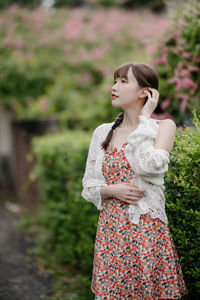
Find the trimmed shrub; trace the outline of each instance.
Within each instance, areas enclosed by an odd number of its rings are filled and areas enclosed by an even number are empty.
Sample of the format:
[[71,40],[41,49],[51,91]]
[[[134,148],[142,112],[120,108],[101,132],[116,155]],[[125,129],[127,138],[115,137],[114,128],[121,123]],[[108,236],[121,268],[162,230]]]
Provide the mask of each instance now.
[[165,193],[166,199],[166,210],[169,221],[169,225],[178,253],[180,257],[185,279],[189,292],[189,299],[199,299],[200,295],[200,255],[199,257],[200,242],[200,185],[199,181],[200,177],[200,121],[197,117],[196,113],[193,109],[194,116],[193,121],[194,127],[188,127],[183,131],[182,136],[178,131],[176,136],[175,143],[170,159],[170,167],[165,177],[165,185],[166,189]]
[[95,238],[97,219],[97,212],[95,207],[80,197],[82,183],[82,179],[85,166],[88,149],[89,139],[89,135],[83,132],[72,131],[67,133],[47,135],[48,136],[33,139],[33,152],[37,158],[37,162],[34,170],[31,174],[32,181],[39,175],[41,192],[43,196],[43,202],[37,218],[38,223],[41,227],[42,233],[38,240],[39,246],[42,251],[47,251],[52,259],[59,263],[65,263],[80,270],[84,273],[88,274],[92,269],[93,246]]

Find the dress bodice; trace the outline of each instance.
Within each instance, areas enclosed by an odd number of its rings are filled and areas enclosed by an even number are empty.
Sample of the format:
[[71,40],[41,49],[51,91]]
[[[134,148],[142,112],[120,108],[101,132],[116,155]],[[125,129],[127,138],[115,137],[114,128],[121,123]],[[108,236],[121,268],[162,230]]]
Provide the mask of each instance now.
[[118,150],[114,145],[110,144],[105,152],[103,161],[102,166],[102,172],[107,183],[108,184],[116,184],[122,182],[130,182],[134,177],[134,172],[131,168],[130,165],[127,160],[124,153],[124,149],[127,144],[128,143],[124,143],[121,148],[121,149]]

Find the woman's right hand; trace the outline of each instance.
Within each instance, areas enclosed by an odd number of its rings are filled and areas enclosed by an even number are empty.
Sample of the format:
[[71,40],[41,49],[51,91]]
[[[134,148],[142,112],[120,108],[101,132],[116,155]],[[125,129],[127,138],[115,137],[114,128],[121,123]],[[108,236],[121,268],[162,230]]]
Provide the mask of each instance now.
[[145,190],[143,189],[141,189],[137,186],[133,184],[129,183],[121,183],[117,184],[109,185],[105,187],[101,187],[101,195],[105,197],[102,197],[105,199],[110,197],[114,197],[120,200],[129,204],[137,204],[138,201],[144,196]]
[[137,186],[133,184],[129,183],[119,183],[112,186],[116,198],[117,198],[121,201],[131,204],[137,204],[138,201],[144,196],[145,190],[143,189],[141,189]]

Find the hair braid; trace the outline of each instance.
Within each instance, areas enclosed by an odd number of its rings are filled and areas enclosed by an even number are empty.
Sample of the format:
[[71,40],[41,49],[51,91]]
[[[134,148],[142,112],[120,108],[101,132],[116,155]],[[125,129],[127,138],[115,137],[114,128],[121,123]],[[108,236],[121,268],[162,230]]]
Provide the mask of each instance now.
[[124,118],[124,112],[121,112],[119,116],[116,119],[112,127],[108,133],[107,137],[106,138],[102,143],[101,145],[102,149],[106,150],[109,144],[113,134],[114,129],[119,126],[122,122]]

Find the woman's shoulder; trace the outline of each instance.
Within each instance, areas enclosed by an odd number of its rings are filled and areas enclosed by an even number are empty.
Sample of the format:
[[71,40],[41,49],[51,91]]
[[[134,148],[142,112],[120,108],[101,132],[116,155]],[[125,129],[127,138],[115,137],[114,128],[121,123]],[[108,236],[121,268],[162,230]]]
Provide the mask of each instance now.
[[176,122],[175,124],[174,120],[170,119],[165,119],[161,120],[155,120],[158,121],[159,126],[159,130],[164,131],[168,130],[175,133],[176,131]]
[[163,119],[161,120],[157,119],[153,119],[159,124],[168,124],[172,126],[177,124],[171,119]]

